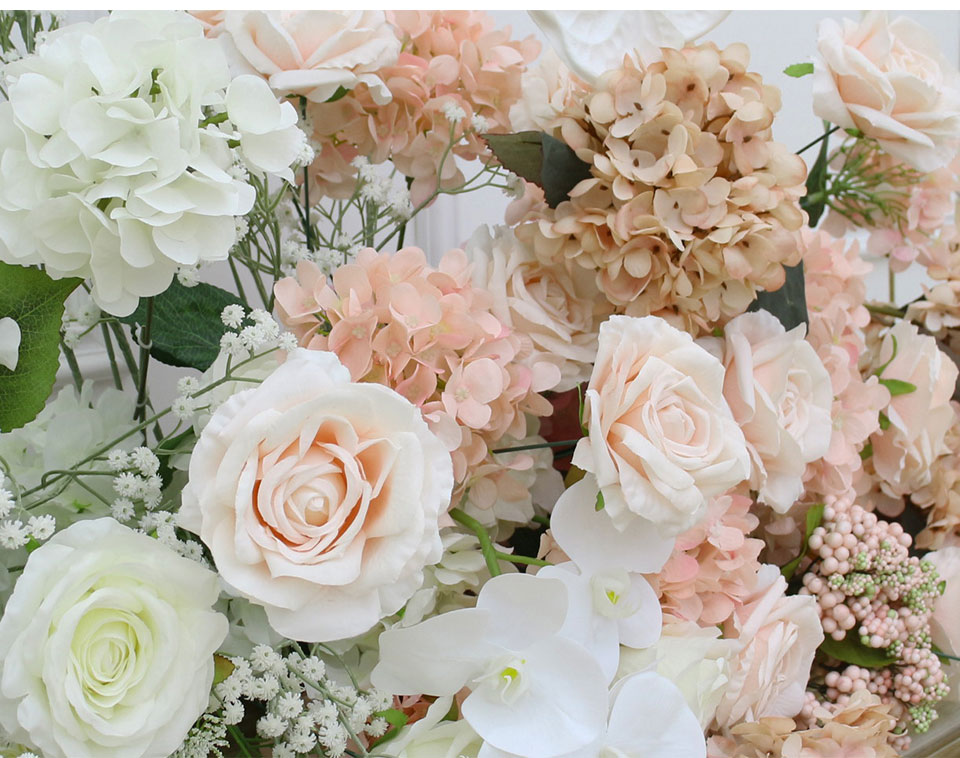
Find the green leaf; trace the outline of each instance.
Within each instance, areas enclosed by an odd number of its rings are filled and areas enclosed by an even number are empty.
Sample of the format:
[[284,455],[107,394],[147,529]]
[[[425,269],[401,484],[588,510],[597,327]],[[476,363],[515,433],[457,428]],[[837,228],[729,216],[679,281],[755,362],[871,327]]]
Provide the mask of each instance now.
[[[825,135],[820,144],[820,148],[817,159],[809,172],[806,184],[807,194],[800,202],[801,206],[809,215],[809,226],[812,228],[816,226],[825,208],[827,198],[828,152],[829,137]],[[830,123],[824,121],[824,132],[830,131]]]
[[518,176],[543,188],[547,204],[554,208],[569,197],[569,193],[579,182],[592,177],[589,164],[581,160],[567,144],[543,132],[526,131],[506,135],[486,134],[482,135],[494,154],[503,166]]
[[911,393],[917,390],[916,385],[905,381],[894,379],[884,379],[879,379],[879,383],[887,388],[892,396],[897,396]]
[[235,666],[229,659],[219,654],[214,654],[214,668],[215,674],[213,682],[214,685],[218,684],[226,679],[233,673]]
[[598,491],[596,501],[595,507],[595,511],[599,511],[603,510],[605,506],[605,502],[604,497],[602,491]]
[[873,451],[872,442],[868,441],[861,450],[859,454],[861,458],[861,460],[865,460],[873,456]]
[[324,102],[329,103],[335,102],[341,99],[348,94],[350,90],[342,86],[338,86],[337,90],[335,91],[333,95]]
[[878,648],[873,648],[863,644],[855,635],[848,633],[843,640],[837,641],[828,635],[819,648],[820,652],[842,662],[867,668],[875,669],[887,667],[895,663],[898,658],[889,654],[886,649]]
[[761,291],[748,309],[750,311],[765,310],[773,314],[781,322],[785,329],[789,330],[801,324],[808,325],[809,321],[805,297],[805,286],[803,265],[802,261],[795,266],[785,266],[785,282],[780,289],[773,291]]
[[879,427],[883,432],[890,428],[891,422],[888,416],[881,410],[879,413]]
[[822,502],[810,507],[806,514],[805,532],[801,548],[799,555],[781,568],[781,573],[788,581],[792,579],[806,553],[810,538],[816,528],[822,523],[825,506]]
[[392,708],[387,710],[381,711],[376,713],[375,716],[384,718],[391,726],[400,727],[404,726],[408,722],[409,718],[405,713],[397,709]]
[[32,421],[43,408],[53,386],[59,366],[59,346],[61,323],[65,299],[83,280],[75,278],[53,280],[41,269],[0,263],[0,318],[12,318],[19,325],[21,336],[18,362],[14,372],[0,365],[0,431],[10,431]]
[[[174,279],[170,287],[154,299],[154,312],[151,330],[152,347],[150,353],[156,360],[173,366],[194,368],[204,371],[215,361],[220,349],[220,340],[227,329],[219,318],[222,311],[228,304],[243,304],[236,296],[218,287],[204,283],[187,288]],[[146,317],[146,305],[142,299],[136,311],[120,320],[137,328],[142,327]]]
[[814,65],[810,62],[788,65],[783,71],[785,75],[795,78],[799,78],[814,73]]

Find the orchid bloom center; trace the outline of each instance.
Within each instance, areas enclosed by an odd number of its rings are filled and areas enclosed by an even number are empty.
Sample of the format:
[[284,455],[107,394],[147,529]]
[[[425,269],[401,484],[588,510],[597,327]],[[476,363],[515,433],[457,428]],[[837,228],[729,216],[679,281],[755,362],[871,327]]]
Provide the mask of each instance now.
[[477,681],[485,686],[489,692],[505,704],[513,704],[528,688],[529,684],[528,679],[525,675],[526,659],[515,657],[496,660],[487,674],[479,677]]
[[619,569],[599,573],[592,576],[590,581],[595,611],[600,615],[610,618],[619,619],[626,618],[636,613],[639,608],[635,601],[631,600],[631,584],[629,576],[625,570]]

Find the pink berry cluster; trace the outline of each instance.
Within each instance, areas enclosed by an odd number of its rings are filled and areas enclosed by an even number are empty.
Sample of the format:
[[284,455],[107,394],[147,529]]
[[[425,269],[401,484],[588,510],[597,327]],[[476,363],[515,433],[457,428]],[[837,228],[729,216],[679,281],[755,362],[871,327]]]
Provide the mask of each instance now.
[[938,657],[931,648],[930,618],[943,586],[933,565],[909,554],[911,538],[898,523],[888,523],[858,505],[839,500],[825,507],[823,523],[812,532],[808,545],[813,561],[803,578],[800,593],[816,597],[824,633],[837,642],[846,640],[851,631],[858,646],[884,651],[891,664],[878,669],[852,665],[832,668],[823,675],[827,702],[844,703],[854,691],[865,689],[894,706],[893,712],[905,729],[908,725],[917,732],[926,731],[937,715],[934,705],[949,692]]

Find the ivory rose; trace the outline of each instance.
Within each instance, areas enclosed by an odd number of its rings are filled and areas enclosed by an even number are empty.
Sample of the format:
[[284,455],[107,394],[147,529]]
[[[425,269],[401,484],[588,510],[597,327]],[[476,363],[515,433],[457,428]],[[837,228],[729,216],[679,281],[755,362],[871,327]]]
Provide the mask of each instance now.
[[194,722],[205,711],[214,675],[214,653],[227,635],[227,619],[212,608],[220,593],[216,574],[183,557],[156,540],[128,528],[109,518],[76,522],[32,552],[0,619],[0,733],[6,732],[13,741],[32,745],[49,758],[166,758],[176,750]]
[[335,10],[269,11],[226,11],[223,25],[240,55],[256,71],[266,77],[272,89],[280,95],[297,94],[319,103],[329,100],[341,87],[348,90],[362,83],[367,85],[375,102],[380,105],[390,102],[392,93],[376,73],[378,69],[395,64],[400,51],[400,42],[387,22],[382,11],[368,10],[340,11]]
[[815,652],[824,639],[815,599],[811,596],[786,595],[787,585],[777,566],[766,564],[758,572],[755,592],[727,623],[726,637],[738,639],[742,645],[740,652],[731,662],[729,683],[716,712],[716,722],[722,728],[744,721],[754,721],[766,717],[791,717],[800,712]]
[[804,491],[803,476],[807,464],[822,458],[828,452],[832,430],[831,413],[833,394],[830,376],[813,347],[805,340],[802,326],[787,332],[777,318],[765,311],[741,314],[724,327],[723,361],[725,366],[724,395],[745,436],[752,463],[750,487],[759,492],[759,500],[784,514]]
[[553,389],[559,392],[571,389],[589,378],[596,350],[598,322],[612,311],[600,298],[591,273],[578,266],[562,263],[552,265],[541,263],[526,244],[517,239],[512,229],[504,227],[489,228],[482,225],[469,240],[465,250],[474,262],[473,286],[489,291],[493,297],[492,313],[503,323],[532,343],[533,353],[528,359],[528,363],[547,362],[559,368],[561,380]]
[[706,514],[708,498],[725,492],[749,477],[750,465],[745,440],[722,394],[724,371],[720,361],[694,342],[691,336],[655,316],[639,317],[613,316],[599,329],[599,347],[585,399],[585,420],[589,426],[589,436],[578,443],[572,463],[596,476],[608,514],[621,530],[636,515],[654,522],[664,534],[676,535],[691,527]]
[[258,387],[232,395],[213,415],[201,435],[192,457],[180,514],[181,526],[198,534],[210,550],[223,580],[241,595],[264,607],[271,626],[285,637],[305,641],[327,641],[360,635],[382,618],[399,610],[422,583],[424,565],[437,563],[442,553],[438,521],[450,500],[453,483],[451,456],[427,427],[418,409],[392,390],[373,383],[352,384],[347,370],[332,353],[299,349]]
[[[926,486],[931,480],[932,468],[937,457],[946,452],[945,436],[954,418],[950,405],[958,374],[957,366],[938,347],[934,337],[919,334],[918,327],[902,319],[884,333],[873,367],[882,382],[890,380],[911,385],[916,389],[902,392],[891,391],[891,400],[885,411],[890,426],[874,433],[871,438],[873,453],[872,460],[882,488],[888,495],[899,497]],[[899,384],[903,390],[910,387]]]
[[936,42],[921,26],[903,16],[889,23],[885,12],[871,11],[858,23],[848,19],[841,24],[831,18],[820,22],[818,45],[821,57],[815,64],[813,87],[814,111],[818,116],[842,127],[859,129],[868,137],[876,139],[885,151],[927,173],[946,165],[955,156],[960,130],[960,73],[940,52]]

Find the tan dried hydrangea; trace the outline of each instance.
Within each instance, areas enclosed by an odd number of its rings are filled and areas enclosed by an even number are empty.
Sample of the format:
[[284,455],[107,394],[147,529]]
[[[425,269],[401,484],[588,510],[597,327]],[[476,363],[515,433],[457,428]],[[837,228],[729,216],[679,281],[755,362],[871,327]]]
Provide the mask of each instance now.
[[737,44],[721,50],[711,43],[679,50],[663,49],[663,60],[646,67],[629,59],[602,77],[595,91],[568,106],[553,131],[591,165],[592,178],[581,181],[555,210],[542,205],[526,215],[516,231],[546,263],[568,258],[596,272],[598,285],[615,305],[631,315],[657,314],[690,331],[706,330],[744,311],[760,289],[777,289],[784,280],[783,266],[799,263],[800,251],[796,234],[805,221],[797,201],[804,193],[805,163],[771,137],[771,125],[780,105],[780,92],[747,69],[749,55],[745,46]]
[[960,543],[960,403],[951,403],[955,416],[954,422],[946,434],[945,443],[949,450],[948,454],[940,457],[931,468],[932,479],[928,485],[918,489],[911,494],[911,500],[921,508],[928,509],[926,528],[916,536],[916,546],[923,549],[937,550],[947,545]]
[[877,696],[864,690],[856,691],[843,705],[813,706],[807,725],[788,718],[765,718],[757,722],[742,723],[733,727],[728,735],[711,737],[708,743],[708,758],[896,758],[898,752],[890,743],[896,739],[890,734],[897,721],[889,713],[889,706],[882,704]]

